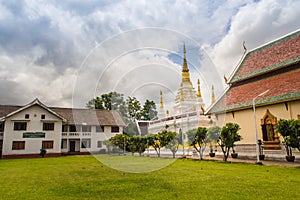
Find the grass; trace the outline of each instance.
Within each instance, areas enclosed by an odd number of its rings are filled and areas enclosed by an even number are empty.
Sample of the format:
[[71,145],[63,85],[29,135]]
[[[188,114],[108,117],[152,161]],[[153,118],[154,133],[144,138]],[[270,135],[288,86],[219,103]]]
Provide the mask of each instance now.
[[[170,162],[170,159],[146,158],[139,158],[128,156],[101,156],[96,158],[92,156],[71,156],[53,158],[0,160],[0,199],[112,199],[212,199],[300,199],[299,187],[300,181],[300,169],[296,168],[279,166],[263,166],[248,164],[228,163],[209,161],[178,160]],[[142,163],[162,167],[156,163],[170,164],[168,166],[156,171],[145,173],[128,173],[110,168],[97,160],[105,162],[119,163],[118,167],[128,170],[128,166],[124,163],[131,163],[130,166],[138,166]]]

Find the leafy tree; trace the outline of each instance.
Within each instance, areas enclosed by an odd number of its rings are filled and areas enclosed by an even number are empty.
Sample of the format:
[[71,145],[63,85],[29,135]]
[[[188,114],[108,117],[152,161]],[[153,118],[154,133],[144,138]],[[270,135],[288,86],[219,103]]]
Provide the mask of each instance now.
[[179,136],[176,132],[173,132],[175,136],[173,140],[171,142],[166,145],[166,148],[170,149],[173,155],[173,158],[175,158],[175,155],[178,150],[179,146],[180,143],[178,142],[180,141]]
[[151,120],[159,118],[157,116],[156,106],[154,102],[147,99],[144,104],[143,107],[143,108],[141,112],[141,119],[144,120]]
[[149,147],[154,145],[155,141],[155,135],[150,133],[144,136],[146,140],[148,151],[149,149]]
[[153,144],[152,145],[156,152],[158,156],[159,158],[160,156],[160,152],[161,148],[165,147],[166,146],[173,140],[176,135],[176,133],[174,132],[169,132],[166,130],[164,130],[155,135],[154,136]]
[[104,109],[103,104],[102,98],[98,97],[95,98],[89,101],[88,102],[86,105],[87,108],[92,109]]
[[284,141],[283,143],[285,146],[287,154],[287,156],[292,156],[292,148],[298,148],[296,149],[300,150],[300,120],[288,120],[280,119],[278,122],[277,127],[277,131],[281,134],[284,139]]
[[133,156],[134,154],[135,153],[137,148],[136,145],[137,142],[133,136],[129,136],[127,142],[127,146],[129,150],[132,154]]
[[188,141],[189,145],[194,147],[197,152],[199,152],[200,158],[202,161],[203,157],[203,153],[206,147],[205,145],[206,143],[207,129],[204,127],[198,127],[197,129],[193,129],[188,131],[187,134]]
[[147,138],[146,137],[138,136],[131,136],[133,137],[129,137],[129,148],[132,153],[132,154],[136,152],[141,156],[141,154],[145,151],[148,146],[147,142]]
[[107,94],[102,94],[101,97],[103,102],[104,108],[104,109],[109,110],[117,110],[125,117],[127,117],[126,107],[126,103],[124,99],[124,95],[116,92],[111,92]]
[[92,109],[118,110],[122,115],[124,119],[128,126],[124,128],[124,133],[131,135],[138,135],[138,129],[136,125],[135,120],[146,120],[157,119],[157,114],[156,107],[154,102],[147,99],[142,108],[139,101],[134,97],[127,97],[126,102],[124,99],[124,95],[116,92],[111,92],[106,94],[102,94],[101,97],[97,97],[87,102],[86,107]]
[[217,142],[221,131],[221,128],[218,126],[213,126],[215,127],[210,127],[207,131],[207,142],[210,143],[210,152],[213,153],[213,144],[214,146]]
[[222,129],[218,141],[218,143],[222,150],[224,156],[223,159],[226,162],[229,155],[230,149],[234,147],[234,143],[241,140],[242,138],[239,134],[238,132],[240,129],[239,125],[234,123],[227,123]]
[[128,143],[129,139],[129,136],[125,134],[119,134],[115,135],[116,136],[110,138],[109,141],[113,144],[117,146],[122,150],[123,150],[124,155],[126,150],[127,152],[129,149]]
[[139,101],[134,97],[128,97],[126,101],[126,103],[128,115],[129,120],[134,121],[136,119],[140,119],[141,117],[141,106]]

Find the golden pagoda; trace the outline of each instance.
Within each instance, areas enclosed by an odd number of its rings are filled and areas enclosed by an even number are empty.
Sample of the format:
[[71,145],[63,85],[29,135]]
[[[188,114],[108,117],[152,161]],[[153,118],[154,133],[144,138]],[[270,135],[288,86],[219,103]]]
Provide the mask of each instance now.
[[200,86],[200,81],[198,78],[198,91],[196,92],[190,80],[190,76],[186,55],[186,50],[185,45],[184,43],[183,50],[183,57],[182,74],[182,78],[179,89],[178,88],[177,94],[175,99],[174,112],[176,114],[189,112],[200,111],[202,112],[201,107],[201,106],[204,107],[204,104],[202,100]]

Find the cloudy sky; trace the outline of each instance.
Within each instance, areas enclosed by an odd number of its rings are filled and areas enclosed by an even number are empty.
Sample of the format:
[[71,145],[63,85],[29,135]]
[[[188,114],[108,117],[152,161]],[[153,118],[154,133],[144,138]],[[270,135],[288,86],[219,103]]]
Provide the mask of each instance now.
[[202,92],[205,103],[209,105],[210,101],[211,85],[215,84],[217,96],[225,89],[223,75],[229,76],[237,64],[243,53],[243,40],[250,50],[300,28],[300,1],[296,0],[247,0],[211,1],[163,0],[159,1],[133,0],[116,1],[76,0],[47,0],[42,1],[36,0],[21,1],[17,0],[0,0],[0,104],[17,104],[24,105],[37,97],[48,106],[83,107],[88,100],[98,95],[111,91],[116,91],[128,95],[137,97],[142,102],[146,99],[151,99],[158,103],[159,95],[159,90],[163,90],[165,103],[170,111],[174,101],[175,95],[180,84],[182,59],[183,53],[182,47],[185,42],[192,81],[196,88],[196,79],[200,79]]

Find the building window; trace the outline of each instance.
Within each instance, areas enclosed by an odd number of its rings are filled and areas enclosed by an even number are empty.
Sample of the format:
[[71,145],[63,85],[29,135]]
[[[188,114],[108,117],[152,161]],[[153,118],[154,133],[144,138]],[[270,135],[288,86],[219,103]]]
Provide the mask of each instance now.
[[45,131],[50,130],[54,130],[54,123],[43,123],[43,130],[47,130]]
[[81,148],[91,148],[91,139],[82,139],[81,144]]
[[12,150],[24,150],[25,148],[25,141],[13,141],[12,146]]
[[67,147],[67,139],[62,139],[61,142],[61,147],[62,149],[66,149]]
[[62,125],[62,132],[68,132],[68,125]]
[[14,130],[26,130],[27,128],[27,122],[14,122]]
[[96,132],[104,132],[104,126],[97,125],[96,128]]
[[97,141],[97,146],[98,148],[102,148],[103,144],[103,141]]
[[0,122],[0,132],[3,132],[4,130],[4,123],[2,122]]
[[82,128],[82,132],[91,132],[91,126],[89,125],[83,125]]
[[45,114],[42,114],[41,117],[41,119],[45,119]]
[[118,133],[119,131],[119,127],[117,126],[112,126],[111,128],[111,132]]
[[53,149],[53,143],[55,142],[51,141],[42,141],[42,149]]
[[69,131],[72,132],[80,132],[81,131],[81,127],[77,125],[70,125],[69,127]]
[[25,114],[25,119],[29,119],[29,114]]

